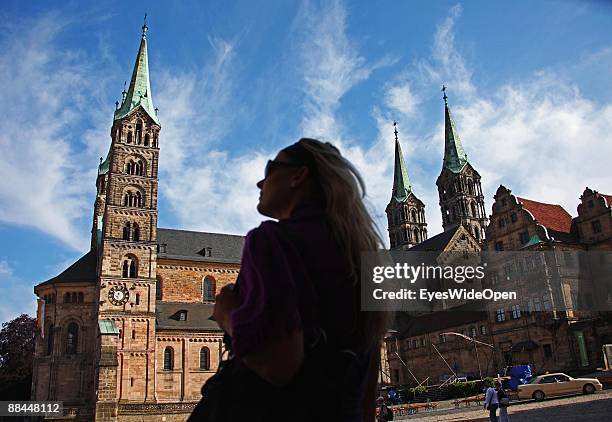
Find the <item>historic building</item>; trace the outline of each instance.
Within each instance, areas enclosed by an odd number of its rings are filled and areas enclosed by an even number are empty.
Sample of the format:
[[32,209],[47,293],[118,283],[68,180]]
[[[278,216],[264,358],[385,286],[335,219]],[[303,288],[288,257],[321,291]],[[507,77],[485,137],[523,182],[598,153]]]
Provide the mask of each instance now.
[[407,171],[406,166],[398,138],[398,130],[394,121],[395,147],[394,176],[393,183],[392,196],[390,201],[386,208],[386,212],[388,220],[388,229],[391,249],[405,250],[427,239],[427,226],[425,218],[425,205],[414,193]]
[[446,93],[446,87],[443,86],[445,107],[445,143],[443,165],[441,172],[436,181],[439,198],[439,203],[442,215],[442,224],[445,231],[453,228],[458,225],[465,225],[477,240],[481,241],[484,237],[487,225],[487,218],[479,174],[469,162],[461,142],[449,109]]
[[215,371],[222,352],[222,333],[216,324],[209,320],[216,292],[227,283],[234,282],[238,272],[244,237],[228,235],[157,228],[158,161],[162,140],[160,136],[161,124],[153,104],[147,56],[147,28],[145,23],[128,91],[123,92],[121,103],[117,103],[110,132],[111,143],[107,158],[100,163],[97,176],[90,251],[59,275],[34,287],[37,296],[45,301],[43,317],[44,335],[37,338],[31,400],[62,400],[68,413],[78,420],[96,421],[163,420],[183,420],[201,397],[200,387]]
[[[597,252],[612,250],[612,209],[609,195],[602,195],[588,188],[583,191],[577,210],[579,215],[574,218],[559,205],[544,203],[515,196],[505,186],[500,186],[496,193],[484,248],[490,253],[491,261],[499,260],[498,265],[491,268],[490,287],[501,290],[512,289],[520,293],[515,302],[504,306],[489,305],[489,321],[499,361],[507,365],[527,363],[533,364],[538,372],[553,371],[587,372],[603,366],[602,345],[612,341],[609,313],[600,312],[610,307],[612,297],[609,278],[602,284],[590,270],[589,260],[608,257]],[[607,300],[607,304],[596,306],[598,299]],[[507,251],[522,251],[513,254]]]

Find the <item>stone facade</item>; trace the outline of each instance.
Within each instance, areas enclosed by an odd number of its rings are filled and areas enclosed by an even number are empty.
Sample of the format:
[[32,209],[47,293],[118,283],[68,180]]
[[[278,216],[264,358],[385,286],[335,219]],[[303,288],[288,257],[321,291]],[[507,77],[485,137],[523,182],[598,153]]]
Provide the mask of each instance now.
[[68,418],[87,421],[185,420],[201,396],[201,387],[215,372],[224,350],[221,330],[209,319],[216,294],[225,284],[236,282],[243,238],[236,236],[157,229],[158,162],[160,150],[160,125],[152,105],[148,70],[145,26],[129,89],[116,111],[111,131],[111,146],[106,160],[101,160],[98,172],[92,224],[91,250],[57,277],[35,286],[35,293],[46,302],[43,317],[45,333],[36,340],[32,400],[63,400]]

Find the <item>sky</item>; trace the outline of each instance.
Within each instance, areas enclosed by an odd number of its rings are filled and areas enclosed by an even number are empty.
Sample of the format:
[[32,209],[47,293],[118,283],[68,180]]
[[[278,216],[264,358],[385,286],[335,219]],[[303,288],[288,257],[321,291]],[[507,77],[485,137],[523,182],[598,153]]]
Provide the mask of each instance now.
[[608,167],[612,153],[612,1],[565,0],[469,1],[247,1],[40,1],[3,0],[0,11],[0,323],[24,313],[35,314],[33,286],[60,273],[89,249],[98,161],[108,152],[114,104],[132,73],[144,17],[147,12],[149,62],[153,101],[161,119],[158,226],[243,235],[264,220],[256,211],[258,192],[255,183],[262,178],[265,161],[304,135],[332,142],[357,166],[366,183],[366,202],[388,244],[385,208],[391,198],[395,119],[414,193],[425,203],[429,237],[442,231],[435,181],[442,168],[444,113],[441,86],[446,84],[451,110],[468,159],[481,176],[487,211],[490,215],[493,195],[500,183],[522,197],[562,205],[573,217],[585,186],[612,195],[612,177]]

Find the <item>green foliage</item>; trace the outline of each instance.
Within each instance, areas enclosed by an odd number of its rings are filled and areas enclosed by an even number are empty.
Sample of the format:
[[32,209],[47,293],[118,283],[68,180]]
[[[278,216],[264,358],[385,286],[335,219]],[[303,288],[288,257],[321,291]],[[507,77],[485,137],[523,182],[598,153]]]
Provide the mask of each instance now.
[[2,329],[0,332],[0,396],[4,400],[29,400],[31,383],[33,357],[35,341],[36,327],[36,318],[31,318],[25,314],[22,315],[11,321],[2,324]]
[[427,387],[425,386],[418,386],[409,389],[410,393],[411,393],[414,395],[422,394],[427,392]]

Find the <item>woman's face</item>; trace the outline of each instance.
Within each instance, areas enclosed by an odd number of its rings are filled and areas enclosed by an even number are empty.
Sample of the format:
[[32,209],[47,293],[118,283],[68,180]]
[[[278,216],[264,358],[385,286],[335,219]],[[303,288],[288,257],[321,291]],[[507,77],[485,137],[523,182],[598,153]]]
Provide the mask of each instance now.
[[259,202],[257,208],[259,213],[266,216],[277,219],[286,218],[290,215],[296,193],[292,179],[299,167],[284,164],[291,164],[291,159],[284,153],[280,151],[274,159],[268,175],[256,184],[260,189]]

